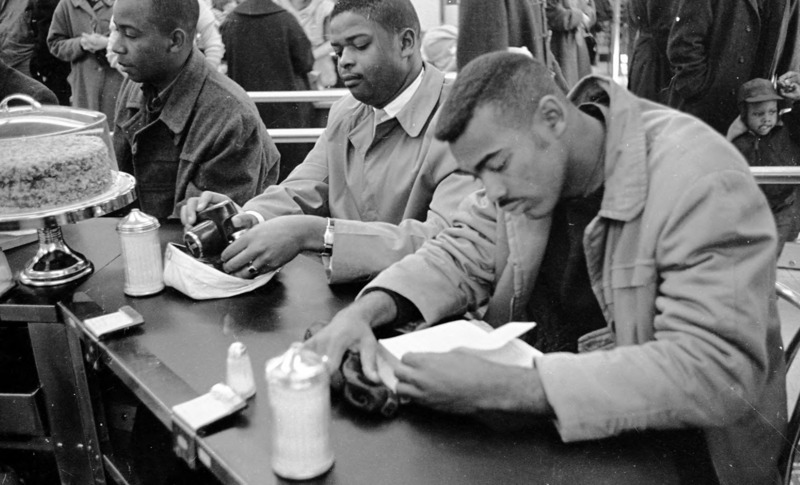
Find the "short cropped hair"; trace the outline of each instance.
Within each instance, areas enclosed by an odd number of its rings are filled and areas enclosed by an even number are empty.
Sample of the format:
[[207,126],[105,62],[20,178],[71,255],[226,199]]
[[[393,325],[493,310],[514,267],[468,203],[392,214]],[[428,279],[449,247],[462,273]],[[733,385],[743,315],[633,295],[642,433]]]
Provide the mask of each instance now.
[[346,12],[351,12],[362,16],[367,19],[375,22],[391,32],[398,33],[410,27],[418,36],[420,32],[420,22],[417,13],[410,0],[338,0],[331,14],[331,18]]
[[151,4],[150,17],[151,20],[161,33],[167,35],[179,28],[187,32],[193,42],[199,15],[199,7],[198,0],[150,0]]
[[472,60],[460,71],[448,97],[441,110],[435,134],[439,140],[450,142],[457,140],[464,132],[476,109],[490,103],[502,114],[499,121],[512,128],[523,128],[531,126],[534,114],[542,97],[551,94],[565,101],[564,93],[554,82],[552,72],[540,62],[524,54],[497,51],[482,55]]

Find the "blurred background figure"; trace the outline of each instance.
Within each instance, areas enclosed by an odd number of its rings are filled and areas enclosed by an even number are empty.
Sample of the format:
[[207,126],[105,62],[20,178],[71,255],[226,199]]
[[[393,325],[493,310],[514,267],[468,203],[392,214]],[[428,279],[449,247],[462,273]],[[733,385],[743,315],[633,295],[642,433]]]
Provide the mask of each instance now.
[[458,13],[459,34],[457,41],[456,55],[458,69],[462,68],[473,59],[485,53],[516,47],[525,47],[533,57],[547,66],[554,72],[556,83],[566,91],[566,83],[550,46],[546,12],[546,0],[461,0]]
[[668,100],[668,88],[672,74],[667,53],[667,45],[670,31],[675,19],[677,0],[629,0],[628,6],[629,22],[633,44],[632,55],[629,66],[628,89],[635,94],[650,100],[666,104]]
[[670,33],[667,50],[674,75],[669,88],[669,105],[698,117],[724,135],[738,114],[736,92],[740,85],[753,78],[772,79],[775,73],[792,70],[798,37],[797,0],[678,0],[676,19]]
[[30,26],[30,15],[29,0],[0,0],[0,59],[7,65],[25,74],[30,76],[30,62],[34,49],[34,38]]
[[70,62],[71,70],[68,79],[71,89],[71,106],[104,112],[110,127],[113,127],[116,98],[123,80],[122,74],[110,66],[106,58],[106,50],[109,38],[109,25],[112,12],[113,0],[61,0],[55,9],[47,39],[47,43],[52,54],[60,60]]
[[423,60],[428,61],[444,73],[457,71],[456,54],[458,31],[456,27],[449,25],[443,25],[432,28],[425,32],[422,41],[421,51]]
[[[43,104],[58,104],[58,100],[53,92],[40,82],[8,66],[0,59],[0,101],[8,96],[15,94],[24,94]],[[12,106],[16,104],[12,102]],[[0,484],[4,483],[0,480]]]
[[579,79],[592,73],[591,61],[585,37],[590,35],[590,30],[595,23],[596,19],[594,0],[547,0],[547,24],[552,33],[550,46],[569,88],[575,85]]
[[333,58],[333,50],[328,39],[328,27],[331,13],[335,4],[334,0],[277,0],[276,3],[294,16],[302,27],[312,46],[314,61],[312,78],[314,87],[320,89],[335,86],[338,81],[338,76]]
[[224,44],[219,29],[219,23],[212,9],[211,3],[207,0],[198,0],[200,8],[197,26],[197,34],[196,45],[204,55],[206,59],[215,69],[219,70],[224,56],[225,50]]
[[30,0],[31,14],[31,27],[34,38],[34,51],[30,63],[31,76],[46,86],[57,96],[59,104],[68,106],[70,102],[71,89],[67,80],[70,72],[70,63],[58,59],[51,53],[47,44],[47,38],[54,12],[60,0]]
[[240,3],[236,0],[211,0],[211,8],[217,22],[218,28],[223,23],[229,13]]
[[[308,77],[314,65],[311,45],[303,29],[294,16],[271,0],[246,0],[231,12],[221,27],[223,39],[226,49],[227,75],[247,91],[290,91],[311,89]],[[267,128],[311,128],[314,112],[312,103],[257,103],[259,114]],[[281,157],[280,180],[286,177],[297,164],[301,163],[313,144],[284,143],[279,146]]]

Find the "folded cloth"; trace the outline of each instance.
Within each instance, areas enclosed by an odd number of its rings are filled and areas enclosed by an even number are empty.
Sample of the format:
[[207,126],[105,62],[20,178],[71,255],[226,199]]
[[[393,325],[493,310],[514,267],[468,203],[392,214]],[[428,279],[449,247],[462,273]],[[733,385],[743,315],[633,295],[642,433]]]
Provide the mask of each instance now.
[[165,251],[164,281],[166,285],[174,288],[192,298],[198,300],[230,297],[251,291],[266,284],[278,271],[273,271],[260,275],[253,279],[245,279],[233,276],[220,271],[209,265],[199,261],[184,251],[181,246],[169,242]]

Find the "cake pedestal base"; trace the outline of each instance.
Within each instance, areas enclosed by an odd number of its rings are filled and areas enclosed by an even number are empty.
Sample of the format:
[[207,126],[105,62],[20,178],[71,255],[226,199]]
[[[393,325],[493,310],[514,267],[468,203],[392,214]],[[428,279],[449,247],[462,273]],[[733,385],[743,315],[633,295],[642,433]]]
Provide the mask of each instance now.
[[38,232],[39,246],[37,253],[21,272],[18,277],[19,282],[31,286],[56,286],[74,281],[93,272],[93,265],[80,253],[71,249],[63,239],[61,226],[104,215],[122,208],[136,200],[135,189],[135,179],[127,173],[113,172],[113,184],[105,193],[84,201],[68,204],[60,207],[11,213],[0,212],[0,231],[15,231],[35,228]]
[[93,272],[93,265],[80,253],[71,249],[64,241],[60,225],[38,230],[39,248],[36,255],[26,265],[24,269],[19,275],[19,281],[24,284],[32,286],[52,286],[59,285],[74,281]]

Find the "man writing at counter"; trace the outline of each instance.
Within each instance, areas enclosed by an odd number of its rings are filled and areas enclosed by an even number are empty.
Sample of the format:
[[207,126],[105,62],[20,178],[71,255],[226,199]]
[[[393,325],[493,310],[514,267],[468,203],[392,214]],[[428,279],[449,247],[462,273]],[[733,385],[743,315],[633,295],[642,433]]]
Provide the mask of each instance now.
[[[333,105],[325,131],[304,161],[281,184],[273,186],[244,205],[246,225],[262,220],[224,250],[222,257],[225,271],[244,278],[282,266],[302,251],[325,251],[330,283],[368,278],[414,250],[448,224],[459,202],[480,185],[469,177],[454,173],[457,167],[445,144],[432,137],[437,111],[450,89],[441,72],[421,59],[419,18],[409,0],[340,0],[334,8],[330,24],[330,40],[338,59],[338,71],[351,93]],[[190,199],[182,210],[182,221],[189,226],[195,222],[196,211],[227,198],[206,192],[198,198]]]
[[399,395],[443,411],[474,413],[490,410],[521,412],[554,420],[563,441],[598,439],[630,430],[677,428],[701,429],[696,456],[709,457],[721,483],[774,483],[786,416],[785,377],[774,293],[776,235],[766,202],[741,155],[710,128],[690,116],[634,96],[607,79],[587,77],[565,98],[541,64],[518,54],[496,53],[480,56],[459,73],[437,128],[437,137],[448,141],[461,169],[481,179],[486,188],[464,201],[453,224],[417,251],[378,275],[351,306],[342,311],[306,344],[337,366],[347,348],[359,351],[365,376],[377,383],[375,326],[403,324],[421,317],[430,324],[489,303],[484,319],[494,327],[509,321],[537,321],[537,328],[525,338],[545,353],[529,368],[498,365],[463,352],[406,354],[395,370]]
[[117,101],[114,140],[115,153],[120,169],[136,176],[138,201],[142,210],[156,217],[179,216],[178,206],[190,197],[199,195],[205,190],[214,190],[226,194],[239,203],[243,203],[277,181],[280,156],[252,102],[242,88],[207,65],[203,55],[193,46],[199,9],[197,0],[116,0],[114,7],[114,17],[118,32],[111,40],[111,48],[118,57],[120,68],[127,76]]

